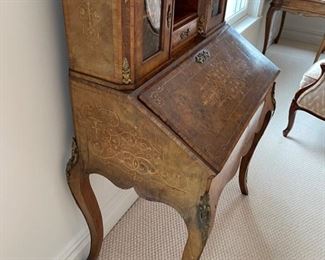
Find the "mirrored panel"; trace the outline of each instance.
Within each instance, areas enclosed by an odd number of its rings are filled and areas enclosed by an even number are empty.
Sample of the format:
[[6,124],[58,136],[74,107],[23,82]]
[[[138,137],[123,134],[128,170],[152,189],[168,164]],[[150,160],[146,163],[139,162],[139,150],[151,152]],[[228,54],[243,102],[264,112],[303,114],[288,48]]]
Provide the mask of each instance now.
[[144,4],[143,27],[143,61],[151,57],[161,49],[161,45],[162,17],[162,0],[144,0]]
[[220,12],[219,8],[220,4],[220,0],[213,0],[212,5],[212,17],[215,16],[217,16]]

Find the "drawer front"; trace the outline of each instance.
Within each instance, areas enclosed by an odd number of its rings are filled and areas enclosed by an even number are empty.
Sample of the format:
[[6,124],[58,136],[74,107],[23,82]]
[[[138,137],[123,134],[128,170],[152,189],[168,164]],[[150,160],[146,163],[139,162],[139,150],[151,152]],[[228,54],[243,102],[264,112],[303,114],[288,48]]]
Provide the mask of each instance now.
[[172,37],[172,46],[173,48],[186,42],[190,39],[197,35],[197,24],[198,20],[197,18],[195,19],[189,23],[186,24],[174,31]]

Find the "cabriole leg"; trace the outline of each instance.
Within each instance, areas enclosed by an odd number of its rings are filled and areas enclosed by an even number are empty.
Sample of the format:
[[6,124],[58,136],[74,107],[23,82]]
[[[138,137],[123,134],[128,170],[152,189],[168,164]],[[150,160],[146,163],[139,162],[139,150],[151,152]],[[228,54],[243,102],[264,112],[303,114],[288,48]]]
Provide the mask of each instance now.
[[97,258],[99,254],[101,247],[103,239],[103,227],[102,218],[98,204],[97,200],[93,191],[90,183],[89,174],[85,172],[82,161],[78,157],[78,149],[75,138],[73,142],[72,156],[67,165],[66,173],[69,186],[74,198],[83,214],[87,222],[90,231],[91,241],[91,246],[89,255],[87,260],[93,260]]
[[247,154],[243,157],[242,158],[240,166],[239,175],[239,183],[242,194],[247,195],[248,195],[247,179],[248,167],[255,150],[259,142],[265,131],[270,120],[272,115],[272,111],[268,111],[266,115],[264,120],[263,125],[259,132],[255,134],[252,145],[250,149]]
[[183,217],[187,227],[188,233],[188,237],[187,242],[184,249],[183,254],[182,260],[199,260],[199,259],[206,244],[211,228],[213,222],[212,219],[211,209],[209,201],[209,196],[207,192],[206,194],[202,196],[199,205],[194,209],[189,209]]
[[293,100],[290,107],[289,112],[288,121],[288,125],[286,129],[284,130],[283,131],[283,136],[286,137],[287,137],[287,136],[291,130],[293,126],[295,120],[296,112],[298,108],[298,107],[295,100]]
[[259,131],[255,134],[252,145],[246,155],[242,157],[239,172],[239,184],[242,194],[247,195],[248,195],[247,179],[248,167],[255,150],[268,125],[275,109],[276,103],[274,98],[274,94],[275,84],[272,90],[267,98],[266,103],[265,105],[270,107],[266,114],[265,115],[264,120],[262,126]]

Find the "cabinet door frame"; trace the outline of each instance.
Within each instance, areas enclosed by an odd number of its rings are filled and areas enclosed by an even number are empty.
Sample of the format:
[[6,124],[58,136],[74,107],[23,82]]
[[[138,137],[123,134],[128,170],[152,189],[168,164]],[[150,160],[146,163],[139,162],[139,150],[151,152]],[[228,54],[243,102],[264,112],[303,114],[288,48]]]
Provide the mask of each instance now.
[[220,12],[217,16],[212,16],[212,11],[213,1],[215,0],[201,0],[200,3],[200,12],[198,30],[199,28],[199,33],[204,36],[208,34],[210,32],[208,31],[213,31],[213,29],[217,29],[221,25],[224,23],[226,10],[227,0],[219,0],[219,6]]
[[161,65],[168,61],[170,57],[171,36],[172,28],[172,24],[173,0],[162,0],[162,7],[161,42],[161,47],[159,51],[150,57],[144,60],[143,57],[143,47],[144,43],[143,34],[143,27],[144,3],[145,0],[135,1],[135,34],[136,44],[135,42],[136,49],[135,53],[136,69],[136,78],[139,79],[143,78],[145,76]]

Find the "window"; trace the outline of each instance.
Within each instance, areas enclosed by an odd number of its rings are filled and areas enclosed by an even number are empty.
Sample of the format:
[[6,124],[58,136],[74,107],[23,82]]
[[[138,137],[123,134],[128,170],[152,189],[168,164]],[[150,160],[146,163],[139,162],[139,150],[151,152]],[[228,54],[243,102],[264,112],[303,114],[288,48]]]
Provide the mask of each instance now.
[[227,22],[231,24],[234,23],[242,18],[248,14],[248,0],[228,0],[226,14],[226,18]]

